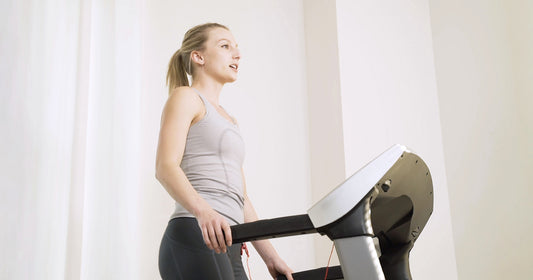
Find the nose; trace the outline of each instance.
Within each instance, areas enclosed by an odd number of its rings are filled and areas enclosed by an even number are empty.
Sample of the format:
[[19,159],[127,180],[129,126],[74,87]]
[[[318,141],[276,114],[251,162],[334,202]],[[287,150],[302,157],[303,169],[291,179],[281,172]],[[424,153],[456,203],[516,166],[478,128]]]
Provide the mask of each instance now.
[[239,60],[241,56],[241,54],[239,48],[234,48],[233,54],[232,58],[233,56],[233,59],[235,59]]

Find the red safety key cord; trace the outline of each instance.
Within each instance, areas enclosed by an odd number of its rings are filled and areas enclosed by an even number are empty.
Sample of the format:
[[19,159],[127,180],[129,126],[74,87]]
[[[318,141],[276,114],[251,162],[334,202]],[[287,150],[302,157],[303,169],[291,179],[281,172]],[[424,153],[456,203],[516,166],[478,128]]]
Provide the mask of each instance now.
[[247,244],[243,242],[241,246],[241,257],[243,254],[243,250],[246,253],[247,257],[246,261],[248,272],[249,279],[252,280],[249,264],[249,257],[250,257],[248,249],[246,245]]
[[330,255],[328,261],[328,263],[326,269],[325,276],[324,280],[327,280],[328,270],[329,270],[330,262],[334,248],[335,244],[334,246],[334,242],[333,244]]

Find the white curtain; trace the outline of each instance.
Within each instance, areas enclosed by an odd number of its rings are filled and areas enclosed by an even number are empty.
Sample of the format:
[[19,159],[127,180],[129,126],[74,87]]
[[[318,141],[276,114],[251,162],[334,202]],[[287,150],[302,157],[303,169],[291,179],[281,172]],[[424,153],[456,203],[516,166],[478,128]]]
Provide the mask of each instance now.
[[[45,0],[1,1],[0,13],[1,29],[0,73],[1,89],[0,115],[1,133],[1,219],[0,279],[157,279],[157,246],[164,221],[169,215],[167,204],[151,211],[161,212],[157,221],[146,214],[146,205],[154,205],[150,201],[150,187],[157,184],[154,176],[153,159],[158,122],[154,124],[155,110],[141,107],[143,86],[141,82],[142,62],[142,4],[140,0]],[[141,230],[154,226],[156,230]]]

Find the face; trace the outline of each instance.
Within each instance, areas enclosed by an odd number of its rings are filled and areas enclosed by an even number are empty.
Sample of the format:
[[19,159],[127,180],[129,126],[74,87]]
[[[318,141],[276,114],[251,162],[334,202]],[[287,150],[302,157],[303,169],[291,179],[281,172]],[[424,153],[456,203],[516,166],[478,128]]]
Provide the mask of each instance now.
[[237,78],[240,56],[240,52],[233,36],[231,32],[223,28],[214,28],[209,31],[208,39],[205,44],[205,48],[197,53],[193,53],[193,60],[199,64],[205,73],[222,83],[232,82],[236,80]]

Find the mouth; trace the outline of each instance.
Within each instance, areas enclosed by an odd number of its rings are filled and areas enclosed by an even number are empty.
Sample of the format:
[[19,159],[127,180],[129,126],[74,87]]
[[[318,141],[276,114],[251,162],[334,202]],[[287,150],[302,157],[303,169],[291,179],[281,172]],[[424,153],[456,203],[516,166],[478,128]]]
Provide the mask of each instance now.
[[232,64],[228,66],[234,70],[234,71],[238,71],[238,64]]

